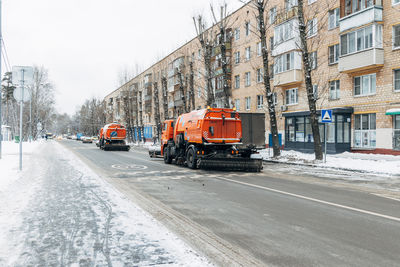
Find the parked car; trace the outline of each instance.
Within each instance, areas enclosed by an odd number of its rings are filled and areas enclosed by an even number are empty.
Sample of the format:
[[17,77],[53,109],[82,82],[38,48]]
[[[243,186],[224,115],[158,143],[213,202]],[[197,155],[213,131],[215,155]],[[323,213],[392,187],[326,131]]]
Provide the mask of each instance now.
[[83,136],[82,138],[81,136],[82,143],[92,143],[92,141],[91,137],[89,137]]

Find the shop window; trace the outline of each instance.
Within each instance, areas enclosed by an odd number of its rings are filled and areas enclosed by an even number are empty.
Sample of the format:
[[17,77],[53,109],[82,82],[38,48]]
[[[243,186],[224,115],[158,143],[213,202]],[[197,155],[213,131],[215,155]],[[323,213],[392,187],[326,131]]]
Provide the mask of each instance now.
[[372,113],[370,114],[356,114],[355,117],[355,121],[354,146],[360,148],[375,148],[376,146],[376,114]]
[[296,142],[304,142],[305,140],[305,130],[304,117],[296,117],[296,122],[295,126],[296,134]]
[[393,118],[393,126],[394,130],[393,135],[393,148],[396,149],[400,149],[400,115],[394,115]]
[[295,142],[295,127],[294,118],[287,118],[286,121],[286,135],[287,133],[286,140],[287,140],[291,142]]

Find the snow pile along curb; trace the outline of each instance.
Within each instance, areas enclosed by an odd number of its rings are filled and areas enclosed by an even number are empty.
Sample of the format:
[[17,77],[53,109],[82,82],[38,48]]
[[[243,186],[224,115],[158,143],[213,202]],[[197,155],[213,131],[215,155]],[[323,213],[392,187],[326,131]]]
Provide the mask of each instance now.
[[363,172],[367,172],[379,174],[396,175],[400,175],[400,156],[369,154],[353,153],[347,152],[339,154],[327,155],[327,159],[326,163],[315,160],[315,155],[313,154],[302,153],[297,151],[281,151],[281,156],[277,158],[272,158],[272,150],[265,149],[260,151],[264,161],[291,164],[302,165],[325,168],[331,168],[352,171]]

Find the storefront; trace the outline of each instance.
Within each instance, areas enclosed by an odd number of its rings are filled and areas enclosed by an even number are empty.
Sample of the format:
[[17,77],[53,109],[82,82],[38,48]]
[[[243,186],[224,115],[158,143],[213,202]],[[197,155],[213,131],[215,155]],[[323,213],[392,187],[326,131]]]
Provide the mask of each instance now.
[[[326,127],[327,139],[327,153],[339,153],[351,150],[351,116],[353,112],[353,108],[337,108],[333,110],[333,123],[319,123],[321,141],[324,141],[325,126]],[[309,113],[311,112],[308,111],[304,112],[298,112],[284,113],[285,121],[285,149],[290,149],[312,153],[314,152],[314,142],[310,120]],[[317,111],[318,115],[320,116],[320,111]]]
[[386,115],[391,115],[393,119],[393,149],[398,150],[400,150],[400,109],[391,109],[386,111]]

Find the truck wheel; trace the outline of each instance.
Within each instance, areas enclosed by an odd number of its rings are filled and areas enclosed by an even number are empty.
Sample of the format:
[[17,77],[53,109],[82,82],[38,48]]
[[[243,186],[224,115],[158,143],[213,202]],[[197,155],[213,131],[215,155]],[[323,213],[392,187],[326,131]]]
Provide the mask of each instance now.
[[172,163],[172,159],[170,154],[170,150],[169,147],[165,147],[163,153],[164,157],[164,161],[166,164],[170,164]]
[[195,150],[192,146],[191,148],[189,148],[186,155],[187,165],[188,167],[192,169],[196,169],[197,167],[197,159],[196,155]]

